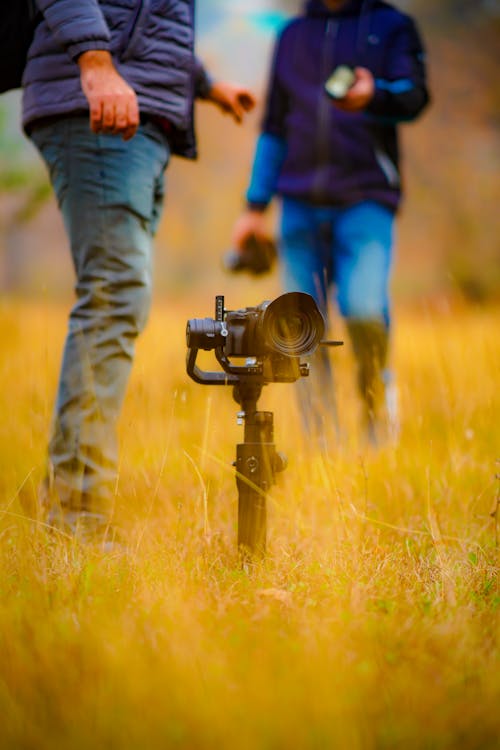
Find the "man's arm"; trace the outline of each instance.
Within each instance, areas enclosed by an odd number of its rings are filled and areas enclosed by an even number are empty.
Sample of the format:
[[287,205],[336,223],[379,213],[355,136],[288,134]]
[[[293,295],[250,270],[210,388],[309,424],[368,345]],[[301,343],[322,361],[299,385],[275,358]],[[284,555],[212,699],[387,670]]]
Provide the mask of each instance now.
[[266,105],[262,126],[262,132],[257,141],[249,185],[246,195],[246,209],[240,216],[233,227],[232,238],[233,248],[242,252],[244,245],[250,236],[265,239],[270,238],[264,213],[275,194],[280,173],[287,154],[287,144],[285,134],[285,121],[288,108],[288,96],[279,79],[278,67],[281,37],[276,46],[270,75]]
[[246,196],[248,208],[255,211],[264,211],[274,196],[280,172],[287,154],[286,132],[285,123],[288,110],[288,94],[280,79],[279,71],[282,37],[280,37],[275,47],[269,80],[266,104],[262,125],[262,132],[257,142],[253,163],[250,182]]
[[72,0],[37,0],[37,4],[56,40],[79,65],[82,89],[88,101],[90,114],[90,127],[95,132],[120,134],[125,139],[130,139],[135,133],[139,123],[139,111],[136,94],[115,68],[110,53],[110,33],[101,9],[97,0],[81,0],[77,3]]
[[263,132],[259,137],[256,146],[250,182],[246,195],[246,209],[240,216],[233,227],[232,238],[232,245],[235,250],[242,251],[247,240],[252,236],[264,240],[270,239],[270,235],[267,225],[265,212],[275,193],[280,172],[284,161],[286,157],[287,147],[285,140],[269,133]]
[[97,0],[80,0],[76,2],[72,0],[36,0],[36,4],[43,16],[56,40],[68,53],[75,61],[84,51],[97,49],[110,51],[110,33],[101,9]]
[[252,92],[244,86],[225,81],[218,81],[213,83],[207,95],[206,99],[216,105],[223,113],[230,114],[237,123],[243,122],[244,115],[255,107],[256,100]]
[[256,101],[252,92],[244,86],[224,81],[214,81],[208,73],[199,58],[195,57],[195,95],[199,98],[209,101],[218,106],[222,112],[230,114],[237,123],[241,123],[245,113],[250,111],[254,108]]
[[406,16],[405,23],[395,34],[387,51],[387,62],[384,76],[375,80],[374,95],[367,108],[368,113],[382,119],[387,119],[391,121],[411,121],[419,115],[428,103],[430,99],[426,81],[425,53],[421,39],[415,24],[410,18]]
[[408,121],[415,119],[429,102],[429,95],[426,83],[425,55],[419,34],[414,23],[409,17],[405,17],[404,22],[393,35],[387,44],[385,70],[382,78],[375,79],[369,70],[362,68],[355,68],[356,80],[344,98],[335,101],[335,106],[347,112],[365,111],[378,120],[393,123]]

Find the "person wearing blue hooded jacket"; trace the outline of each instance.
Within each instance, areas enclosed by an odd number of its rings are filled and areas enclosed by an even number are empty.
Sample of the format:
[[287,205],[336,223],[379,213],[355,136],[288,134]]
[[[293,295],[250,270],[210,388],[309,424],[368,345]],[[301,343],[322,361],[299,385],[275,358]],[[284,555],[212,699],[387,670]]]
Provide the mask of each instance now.
[[69,238],[76,277],[77,301],[70,314],[49,448],[49,472],[40,495],[48,513],[48,522],[84,538],[104,535],[112,513],[117,475],[117,449],[115,431],[132,362],[135,339],[146,323],[151,298],[152,242],[162,208],[165,170],[172,153],[194,159],[196,152],[193,111],[195,96],[211,101],[239,122],[254,103],[253,94],[239,85],[212,81],[194,54],[194,0],[40,0],[36,2],[40,14],[23,77],[23,125],[45,160]]
[[[287,24],[277,40],[270,76],[266,108],[246,198],[247,208],[234,225],[233,246],[241,251],[250,235],[265,238],[269,234],[263,214],[274,196],[281,198],[281,226],[279,248],[284,287],[287,291],[300,290],[313,295],[326,318],[333,289],[339,309],[347,325],[357,363],[359,389],[362,397],[364,430],[371,443],[380,439],[386,416],[381,405],[385,402],[395,427],[394,389],[388,364],[388,344],[391,320],[388,290],[393,250],[393,223],[401,199],[398,124],[416,119],[428,102],[424,51],[414,20],[381,0],[308,0],[303,13]],[[327,350],[320,348],[313,363],[311,382],[299,382],[301,411],[307,429],[324,437],[336,423],[333,381]],[[344,98],[332,99],[324,89],[330,74],[341,64],[354,70],[354,81]]]

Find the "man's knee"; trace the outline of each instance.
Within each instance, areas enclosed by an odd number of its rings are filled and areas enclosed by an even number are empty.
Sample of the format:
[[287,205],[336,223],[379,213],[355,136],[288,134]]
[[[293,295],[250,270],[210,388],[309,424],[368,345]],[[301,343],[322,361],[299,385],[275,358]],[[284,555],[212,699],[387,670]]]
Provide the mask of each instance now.
[[363,320],[380,320],[387,321],[388,317],[389,304],[388,279],[386,274],[373,272],[371,276],[369,273],[352,277],[346,284],[339,283],[338,294],[338,301],[340,312],[344,318]]
[[349,320],[350,319],[370,321],[381,321],[386,323],[388,318],[387,305],[384,301],[373,299],[360,297],[350,297],[343,300],[339,300],[340,311],[343,317]]
[[370,320],[385,318],[389,305],[389,285],[391,264],[390,259],[391,249],[389,244],[379,241],[376,237],[357,245],[353,242],[351,252],[341,258],[337,272],[338,297],[339,307],[344,317]]
[[148,319],[151,305],[152,290],[151,275],[144,270],[138,272],[128,269],[119,273],[99,278],[84,278],[78,283],[77,288],[78,301],[72,313],[72,317],[88,321],[90,327],[107,325],[119,328],[121,334],[134,338],[144,329]]
[[131,326],[131,332],[136,336],[143,331],[148,320],[151,306],[152,292],[152,286],[150,278],[141,278],[140,281],[134,279],[126,282],[120,292],[116,307],[118,314],[126,317]]
[[352,289],[344,294],[339,294],[338,299],[339,307],[342,317],[348,319],[372,321],[383,321],[387,326],[389,319],[389,303],[388,296],[382,292],[382,290],[371,293],[366,289]]

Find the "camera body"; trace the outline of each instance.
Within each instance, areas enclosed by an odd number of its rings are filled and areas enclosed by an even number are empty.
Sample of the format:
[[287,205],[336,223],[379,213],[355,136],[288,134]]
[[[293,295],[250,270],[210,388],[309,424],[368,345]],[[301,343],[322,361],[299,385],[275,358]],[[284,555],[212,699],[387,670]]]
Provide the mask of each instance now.
[[232,249],[226,252],[223,258],[223,266],[226,271],[233,273],[247,272],[254,276],[259,276],[271,272],[275,263],[277,255],[276,245],[274,241],[270,238],[265,239],[251,235],[246,240],[240,251]]
[[[314,300],[310,295],[300,292],[285,293],[272,301],[264,301],[260,305],[229,311],[224,308],[224,297],[216,297],[216,318],[192,319],[187,322],[186,341],[188,349],[188,374],[198,382],[213,384],[230,384],[241,378],[255,378],[263,382],[291,382],[308,373],[308,365],[300,364],[300,357],[312,354],[322,341],[325,329],[324,319]],[[196,354],[200,349],[208,351],[214,350],[223,372],[206,373],[195,366]],[[245,365],[237,365],[231,362],[231,358],[245,358]]]

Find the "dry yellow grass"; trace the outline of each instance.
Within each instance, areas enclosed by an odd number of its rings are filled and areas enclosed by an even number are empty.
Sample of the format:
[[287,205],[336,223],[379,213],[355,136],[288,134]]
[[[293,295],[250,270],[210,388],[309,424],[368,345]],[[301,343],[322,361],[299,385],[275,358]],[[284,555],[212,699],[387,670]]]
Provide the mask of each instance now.
[[289,466],[269,499],[269,558],[248,575],[239,569],[234,552],[236,492],[231,464],[240,434],[229,389],[202,388],[189,381],[184,372],[184,327],[187,317],[211,314],[196,303],[156,308],[149,328],[142,340],[121,426],[122,458],[116,509],[131,541],[128,553],[105,556],[52,536],[25,518],[18,495],[33,496],[43,470],[45,444],[65,322],[63,306],[7,300],[0,304],[0,458],[0,748],[12,748],[231,748],[277,750],[283,748],[429,748],[498,748],[500,715],[498,543],[500,367],[498,310],[450,310],[434,308],[399,314],[395,343],[404,423],[399,446],[374,453],[362,449],[355,438],[356,412],[349,351],[336,352],[342,418],[349,440],[329,461],[307,452],[297,429],[291,385],[269,386],[260,404],[275,411],[276,443],[289,455]]

